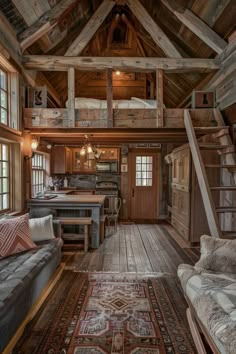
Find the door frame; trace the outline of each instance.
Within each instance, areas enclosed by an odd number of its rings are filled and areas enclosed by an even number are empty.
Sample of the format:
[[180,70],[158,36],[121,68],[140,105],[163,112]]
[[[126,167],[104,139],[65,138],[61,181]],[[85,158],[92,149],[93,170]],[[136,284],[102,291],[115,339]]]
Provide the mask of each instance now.
[[139,153],[143,154],[148,153],[156,154],[157,160],[157,165],[156,178],[157,176],[156,185],[156,197],[155,195],[156,201],[156,219],[160,218],[159,217],[160,203],[160,190],[161,186],[160,181],[160,162],[161,148],[131,148],[129,149],[128,162],[129,169],[128,178],[128,185],[129,191],[128,196],[128,219],[131,220],[131,208],[132,188],[132,174],[135,171],[131,171],[131,167],[132,153]]

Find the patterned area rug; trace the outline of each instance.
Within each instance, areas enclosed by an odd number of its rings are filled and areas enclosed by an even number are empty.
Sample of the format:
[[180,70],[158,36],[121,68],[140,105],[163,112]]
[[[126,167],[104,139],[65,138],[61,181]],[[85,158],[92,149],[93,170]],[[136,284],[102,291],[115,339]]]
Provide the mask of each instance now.
[[173,276],[158,274],[142,274],[123,273],[119,274],[107,273],[79,273],[68,270],[63,273],[62,277],[36,316],[27,327],[23,335],[12,353],[79,354],[150,354],[197,353],[189,331],[185,314],[186,304],[177,279]]

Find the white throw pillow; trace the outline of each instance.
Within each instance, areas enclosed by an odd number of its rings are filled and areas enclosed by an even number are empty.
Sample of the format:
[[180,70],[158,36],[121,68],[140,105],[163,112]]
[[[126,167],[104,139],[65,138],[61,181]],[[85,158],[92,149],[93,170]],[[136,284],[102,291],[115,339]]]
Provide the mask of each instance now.
[[38,218],[29,219],[29,226],[32,239],[34,242],[46,240],[53,239],[55,238],[53,228],[52,218],[53,219],[52,215],[49,215],[44,217]]
[[199,261],[194,266],[202,268],[209,270],[219,272],[233,273],[236,274],[236,240],[222,239],[217,238],[206,235],[202,235],[200,240],[201,244],[201,256]]

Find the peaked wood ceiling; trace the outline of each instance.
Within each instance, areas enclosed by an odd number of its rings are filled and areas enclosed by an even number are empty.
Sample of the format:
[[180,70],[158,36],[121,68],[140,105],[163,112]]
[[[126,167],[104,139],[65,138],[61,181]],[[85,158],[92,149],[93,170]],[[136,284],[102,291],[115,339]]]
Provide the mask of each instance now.
[[[157,57],[166,57],[165,53],[154,41],[151,36],[140,23],[123,0],[119,0],[80,55],[85,56],[123,56],[134,57],[138,56]],[[69,47],[101,4],[101,0],[77,0],[64,12],[55,26],[24,51],[24,54],[35,54],[64,55]],[[168,8],[162,0],[139,0],[152,18],[170,39],[177,50],[183,57],[202,58],[210,58],[215,57],[217,53],[213,50],[183,24]],[[231,32],[236,29],[235,19],[236,15],[236,0],[175,0],[174,4],[190,10],[209,26],[222,38],[226,39]],[[12,26],[18,37],[29,27],[33,24],[46,12],[58,4],[60,0],[40,0],[36,1],[22,0],[0,0],[0,9]],[[199,86],[207,74],[193,73],[184,74],[165,74],[164,81],[164,102],[167,107],[176,107],[181,106],[194,88]],[[136,97],[149,98],[151,88],[145,83],[155,81],[155,74],[137,74],[133,73],[127,74],[122,74],[118,77],[114,76],[114,99]],[[105,73],[84,72],[76,71],[76,96],[99,98],[106,98]],[[44,75],[57,91],[63,106],[67,98],[67,72],[45,72]],[[173,0],[168,0],[167,3],[173,4]]]

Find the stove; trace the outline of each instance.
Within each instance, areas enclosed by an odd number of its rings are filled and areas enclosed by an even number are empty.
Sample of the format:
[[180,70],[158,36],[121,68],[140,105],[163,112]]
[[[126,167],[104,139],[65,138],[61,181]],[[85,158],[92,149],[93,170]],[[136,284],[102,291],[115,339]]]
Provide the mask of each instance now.
[[95,194],[99,195],[103,195],[118,196],[119,192],[118,187],[118,183],[113,181],[97,181],[96,186],[96,190]]

